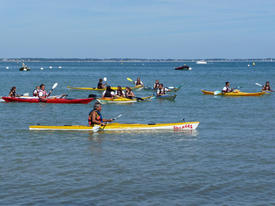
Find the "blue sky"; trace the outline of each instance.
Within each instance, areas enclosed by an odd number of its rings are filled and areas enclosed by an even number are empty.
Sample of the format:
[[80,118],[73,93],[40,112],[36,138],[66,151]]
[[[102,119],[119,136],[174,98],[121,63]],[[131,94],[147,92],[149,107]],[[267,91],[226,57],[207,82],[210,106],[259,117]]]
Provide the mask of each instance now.
[[225,0],[114,0],[6,0],[0,0],[0,21],[1,25],[0,46],[0,57],[32,57],[69,58],[73,57],[84,58],[182,58],[254,58],[275,57],[275,0],[253,0],[247,1]]

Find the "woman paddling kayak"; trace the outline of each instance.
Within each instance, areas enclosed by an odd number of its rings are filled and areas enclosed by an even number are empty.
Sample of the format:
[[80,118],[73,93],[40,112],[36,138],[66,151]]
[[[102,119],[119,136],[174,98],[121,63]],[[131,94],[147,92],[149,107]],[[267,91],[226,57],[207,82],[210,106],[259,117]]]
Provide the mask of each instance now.
[[9,97],[19,97],[21,96],[16,93],[16,88],[17,87],[13,86],[10,91],[9,93]]
[[159,86],[159,88],[157,90],[157,96],[162,96],[166,94],[166,92],[172,91],[164,87],[165,86],[161,83]]
[[266,81],[265,85],[263,86],[262,91],[268,91],[273,92],[273,90],[271,88],[269,81]]

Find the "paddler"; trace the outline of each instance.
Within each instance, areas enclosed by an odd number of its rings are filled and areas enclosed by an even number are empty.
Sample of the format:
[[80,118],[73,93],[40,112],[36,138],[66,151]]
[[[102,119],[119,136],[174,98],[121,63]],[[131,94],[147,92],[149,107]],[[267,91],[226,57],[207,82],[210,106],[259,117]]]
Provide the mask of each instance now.
[[21,96],[16,93],[16,88],[17,87],[13,86],[10,91],[9,93],[9,97],[19,97]]
[[89,126],[99,125],[103,126],[106,125],[106,122],[111,122],[114,120],[112,119],[104,119],[101,114],[102,106],[99,102],[96,102],[94,105],[93,110],[89,113],[88,122]]
[[105,84],[103,84],[103,79],[99,79],[98,86],[97,84],[97,89],[105,89]]
[[108,97],[106,98],[113,98],[115,94],[115,91],[111,89],[111,86],[107,86],[106,90],[103,92],[102,97],[104,98]]
[[125,95],[121,87],[122,86],[118,86],[115,94],[116,97],[125,97]]
[[39,95],[40,86],[36,86],[36,87],[33,91],[33,96],[38,97]]
[[156,80],[154,84],[153,89],[158,89],[160,85],[159,80]]
[[230,88],[230,82],[225,82],[225,86],[222,90],[222,94],[223,93],[233,92],[235,90],[232,88]]
[[142,81],[141,82],[140,78],[139,76],[135,82],[135,85],[138,86],[142,86],[143,88],[144,85]]
[[49,95],[46,90],[45,91],[45,86],[46,85],[42,84],[41,83],[40,88],[38,95],[39,99],[43,101],[44,100],[46,100],[48,96],[50,96],[50,92]]
[[135,95],[130,87],[126,87],[125,92],[125,97],[131,99],[132,99],[136,96]]
[[270,82],[268,81],[267,80],[264,86],[263,85],[262,91],[268,91],[273,92],[272,88],[271,90]]
[[163,87],[165,86],[161,83],[159,86],[159,88],[157,90],[157,96],[162,96],[166,94],[166,92],[171,91],[170,89]]

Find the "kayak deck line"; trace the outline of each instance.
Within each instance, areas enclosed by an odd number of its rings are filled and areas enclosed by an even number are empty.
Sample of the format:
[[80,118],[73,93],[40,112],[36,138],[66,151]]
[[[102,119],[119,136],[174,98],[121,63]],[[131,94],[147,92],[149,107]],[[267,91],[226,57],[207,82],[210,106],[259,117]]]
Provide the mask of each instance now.
[[[176,130],[195,130],[198,126],[200,122],[179,122],[177,123],[161,123],[151,124],[153,123],[145,124],[136,124],[116,123],[110,123],[105,126],[100,126],[99,131],[120,131],[141,130],[164,130],[166,129],[178,131]],[[95,131],[95,128],[90,126],[78,125],[73,125],[55,126],[35,125],[31,125],[30,127],[29,125],[29,130],[51,130],[56,131],[54,130],[69,131]]]

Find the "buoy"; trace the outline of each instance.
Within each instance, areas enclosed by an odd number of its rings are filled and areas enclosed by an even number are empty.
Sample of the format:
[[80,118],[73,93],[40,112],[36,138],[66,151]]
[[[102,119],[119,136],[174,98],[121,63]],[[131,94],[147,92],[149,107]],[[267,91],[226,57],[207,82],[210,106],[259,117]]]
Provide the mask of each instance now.
[[44,70],[44,68],[42,67],[39,69]]
[[63,67],[61,66],[57,67],[60,69]]
[[49,65],[49,69],[52,69],[54,67],[50,66]]
[[192,69],[190,66],[189,70],[191,71]]
[[250,67],[250,64],[248,64],[248,67]]
[[254,67],[256,65],[254,61],[252,64]]
[[6,69],[8,70],[9,68],[7,65]]

